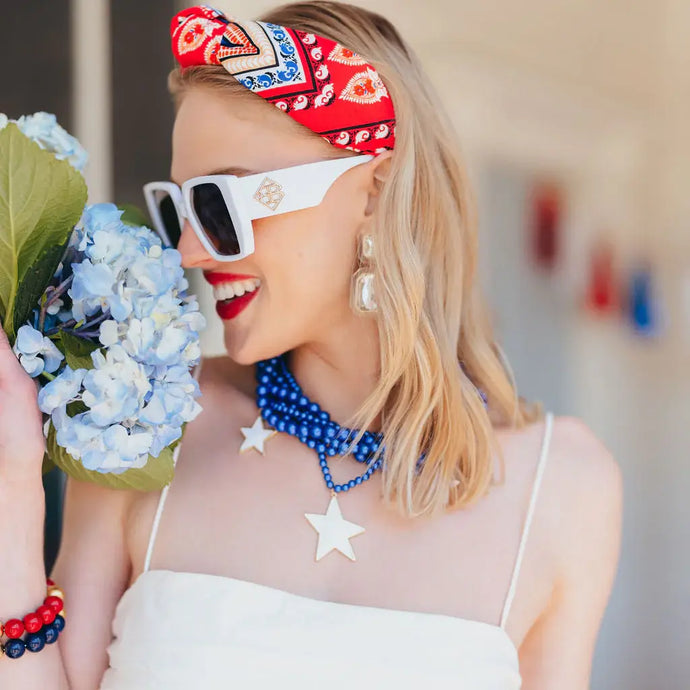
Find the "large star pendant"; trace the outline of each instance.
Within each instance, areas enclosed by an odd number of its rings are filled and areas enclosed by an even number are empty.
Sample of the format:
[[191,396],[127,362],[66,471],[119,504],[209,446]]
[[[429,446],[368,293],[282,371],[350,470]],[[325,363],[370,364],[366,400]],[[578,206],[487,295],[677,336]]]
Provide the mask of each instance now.
[[356,560],[349,538],[362,533],[366,530],[361,526],[345,520],[342,516],[335,493],[331,498],[326,514],[315,514],[305,513],[305,516],[317,532],[319,536],[315,560],[318,561],[332,550],[336,549],[352,560]]
[[241,427],[241,431],[245,438],[240,447],[240,453],[253,448],[264,454],[264,444],[267,439],[273,436],[277,431],[264,428],[261,415],[259,415],[251,427]]

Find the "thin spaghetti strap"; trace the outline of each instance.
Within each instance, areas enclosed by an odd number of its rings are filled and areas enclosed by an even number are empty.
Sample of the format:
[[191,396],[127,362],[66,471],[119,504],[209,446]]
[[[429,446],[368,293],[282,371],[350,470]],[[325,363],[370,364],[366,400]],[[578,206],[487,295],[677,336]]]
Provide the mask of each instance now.
[[545,426],[540,456],[537,467],[529,503],[514,567],[500,622],[500,627],[504,628],[515,593],[517,581],[525,547],[532,519],[538,493],[544,469],[545,469],[552,432],[553,416],[553,412],[547,412],[545,419]]
[[[143,572],[149,571],[151,559],[160,521],[168,492],[172,481],[163,488],[159,499],[150,534],[144,563]],[[176,467],[177,462],[182,444],[180,441],[173,451],[173,466]],[[201,359],[194,372],[194,378],[198,381],[202,365]]]

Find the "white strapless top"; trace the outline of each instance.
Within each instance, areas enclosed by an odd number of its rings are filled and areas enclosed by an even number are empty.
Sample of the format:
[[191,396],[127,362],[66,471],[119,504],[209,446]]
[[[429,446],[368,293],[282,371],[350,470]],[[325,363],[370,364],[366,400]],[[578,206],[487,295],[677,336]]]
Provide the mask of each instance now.
[[154,569],[143,572],[119,601],[113,624],[114,639],[109,648],[110,666],[102,681],[101,690],[231,688],[235,690],[279,688],[308,690],[326,687],[330,690],[382,688],[451,688],[473,690],[517,690],[521,685],[517,650],[504,628],[497,625],[450,616],[339,603],[313,599],[247,581],[220,576]]
[[547,413],[541,451],[509,587],[499,625],[442,614],[408,611],[319,600],[260,584],[224,576],[149,568],[153,545],[169,484],[161,493],[143,571],[118,602],[112,626],[113,639],[108,648],[110,664],[103,677],[100,690],[210,690],[230,688],[234,690],[280,688],[290,690],[392,689],[517,690],[521,687],[518,650],[505,629],[548,450],[552,426],[552,413]]

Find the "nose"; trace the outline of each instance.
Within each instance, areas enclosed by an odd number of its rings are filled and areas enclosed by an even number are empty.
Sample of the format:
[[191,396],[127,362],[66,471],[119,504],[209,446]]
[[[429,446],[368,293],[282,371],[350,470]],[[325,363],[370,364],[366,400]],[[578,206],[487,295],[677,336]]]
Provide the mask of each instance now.
[[216,263],[212,256],[208,253],[196,234],[189,221],[185,220],[177,247],[182,256],[181,263],[184,268],[208,268]]

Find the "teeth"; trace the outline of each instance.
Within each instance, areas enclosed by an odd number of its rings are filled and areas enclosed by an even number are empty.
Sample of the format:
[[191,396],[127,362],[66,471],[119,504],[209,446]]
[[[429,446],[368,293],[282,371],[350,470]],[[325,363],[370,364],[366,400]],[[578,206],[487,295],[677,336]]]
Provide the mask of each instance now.
[[255,291],[260,285],[260,279],[247,279],[247,280],[228,282],[213,286],[214,299],[218,301],[231,299],[234,297],[240,296],[246,293]]

